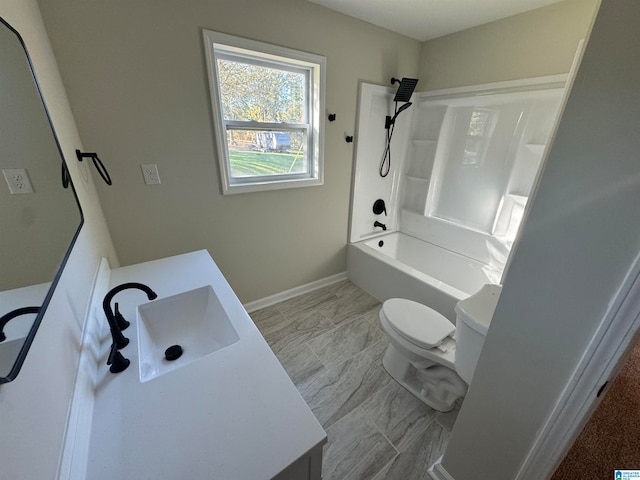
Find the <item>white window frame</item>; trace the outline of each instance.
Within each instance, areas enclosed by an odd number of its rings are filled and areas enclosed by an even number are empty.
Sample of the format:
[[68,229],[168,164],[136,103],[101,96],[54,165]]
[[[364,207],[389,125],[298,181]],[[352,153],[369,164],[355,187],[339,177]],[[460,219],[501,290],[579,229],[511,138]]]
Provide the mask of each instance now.
[[[218,157],[220,166],[222,189],[223,194],[230,194],[322,185],[324,178],[324,127],[326,58],[322,56],[221,33],[203,29],[203,35],[207,65]],[[250,59],[252,63],[259,63],[269,67],[308,72],[307,123],[300,124],[255,122],[251,121],[233,121],[224,119],[218,81],[217,63],[216,59],[218,55],[225,58],[233,57]],[[308,173],[300,174],[266,175],[232,178],[226,134],[228,129],[305,131],[307,135],[307,147]]]

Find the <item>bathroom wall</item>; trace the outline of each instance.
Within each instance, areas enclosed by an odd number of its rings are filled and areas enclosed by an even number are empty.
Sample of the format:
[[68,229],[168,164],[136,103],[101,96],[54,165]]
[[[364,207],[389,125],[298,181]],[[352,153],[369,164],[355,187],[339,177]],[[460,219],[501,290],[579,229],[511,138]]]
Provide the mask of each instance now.
[[106,256],[113,266],[117,266],[117,259],[92,180],[84,182],[80,164],[75,160],[74,149],[82,147],[36,0],[1,0],[0,5],[0,16],[20,32],[30,53],[39,82],[55,127],[85,214],[85,223],[20,373],[15,381],[0,386],[0,427],[1,431],[0,464],[0,477],[14,480],[55,479],[78,362],[81,331],[84,323],[92,283],[100,258]]
[[566,73],[570,68],[579,42],[585,35],[599,0],[569,0],[425,42],[421,53],[418,90],[423,91]]
[[[387,84],[392,76],[416,76],[421,43],[302,0],[164,0],[117,0],[108,2],[60,0],[40,4],[84,143],[89,149],[98,151],[112,173],[114,187],[97,185],[121,263],[128,264],[202,248],[207,248],[243,302],[251,301],[344,271],[352,169],[353,144],[345,143],[345,134],[353,135],[359,81]],[[326,109],[337,114],[336,122],[326,122],[324,186],[225,196],[221,196],[201,29],[215,30],[327,56]],[[140,163],[157,163],[162,185],[144,186]]]
[[504,288],[476,370],[474,380],[459,416],[442,463],[454,480],[514,479],[538,434],[571,376],[640,251],[640,189],[640,138],[637,133],[637,120],[640,115],[640,65],[637,61],[640,51],[640,3],[623,0],[604,0],[598,15],[526,223],[504,283]]

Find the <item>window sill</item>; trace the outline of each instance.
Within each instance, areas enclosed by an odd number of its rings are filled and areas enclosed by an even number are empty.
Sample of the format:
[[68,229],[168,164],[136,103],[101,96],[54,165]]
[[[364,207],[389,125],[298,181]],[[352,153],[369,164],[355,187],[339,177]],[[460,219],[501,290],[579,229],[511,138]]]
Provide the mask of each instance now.
[[283,180],[275,182],[269,182],[269,181],[249,183],[233,184],[227,184],[223,185],[223,194],[225,195],[256,192],[265,191],[286,189],[303,187],[320,186],[324,183],[322,178],[309,178],[307,179],[303,179]]

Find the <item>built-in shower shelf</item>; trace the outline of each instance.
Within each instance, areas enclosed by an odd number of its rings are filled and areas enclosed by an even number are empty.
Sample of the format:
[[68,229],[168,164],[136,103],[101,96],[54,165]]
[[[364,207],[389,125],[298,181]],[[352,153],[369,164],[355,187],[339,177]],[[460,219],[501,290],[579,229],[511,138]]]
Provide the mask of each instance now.
[[430,179],[428,178],[419,177],[411,175],[406,175],[406,178],[411,181],[414,182],[418,183],[427,184],[430,182]]
[[541,155],[543,154],[546,147],[546,144],[532,143],[528,143],[530,144],[526,144],[526,148],[532,152],[536,154]]
[[413,143],[420,144],[436,144],[437,142],[437,140],[419,139],[413,139],[411,140]]
[[412,212],[410,213],[418,215],[420,216],[424,216],[425,214],[423,210],[416,206],[406,205],[404,205],[402,210],[408,212]]
[[429,178],[418,177],[407,175],[405,175],[406,180],[404,191],[403,208],[419,214],[423,213],[425,208],[427,197],[429,182]]

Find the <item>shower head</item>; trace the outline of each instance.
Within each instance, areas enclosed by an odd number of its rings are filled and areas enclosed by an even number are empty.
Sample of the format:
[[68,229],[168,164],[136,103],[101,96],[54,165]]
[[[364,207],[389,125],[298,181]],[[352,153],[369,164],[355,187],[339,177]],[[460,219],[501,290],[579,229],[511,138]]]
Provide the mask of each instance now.
[[407,102],[398,108],[396,112],[394,117],[397,117],[397,115],[408,108],[412,105],[412,102]]
[[410,78],[403,77],[401,81],[395,78],[390,79],[392,84],[396,83],[400,83],[394,99],[395,102],[408,102],[410,99],[419,80],[418,79]]
[[399,114],[411,106],[412,104],[411,102],[407,102],[402,105],[398,108],[397,108],[393,117],[389,116],[386,117],[385,124],[385,128],[388,129],[394,124]]

